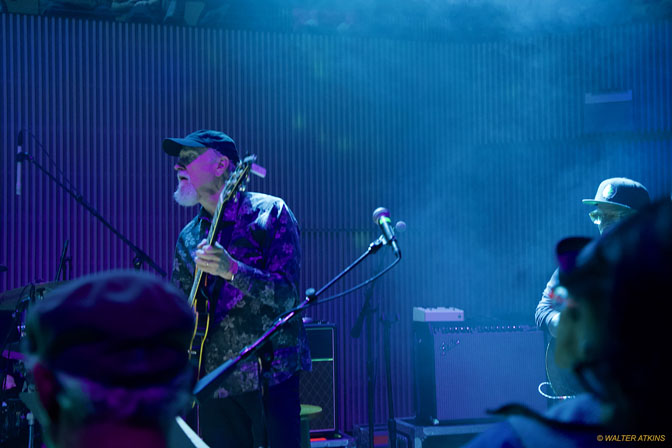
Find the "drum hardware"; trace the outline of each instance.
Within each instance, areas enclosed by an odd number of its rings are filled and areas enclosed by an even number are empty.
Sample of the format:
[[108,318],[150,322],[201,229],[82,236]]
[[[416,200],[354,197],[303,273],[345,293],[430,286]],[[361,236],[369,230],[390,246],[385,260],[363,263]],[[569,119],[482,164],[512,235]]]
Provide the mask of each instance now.
[[35,408],[37,402],[33,385],[23,362],[25,357],[21,351],[21,343],[26,334],[25,329],[26,316],[32,306],[45,298],[50,291],[67,282],[61,281],[32,283],[0,294],[0,311],[12,311],[12,318],[7,331],[1,341],[0,354],[0,446],[33,448],[40,445],[41,438],[39,428],[35,426],[35,421],[42,423]]
[[4,292],[0,296],[0,311],[16,311],[18,308],[25,307],[33,303],[37,300],[41,300],[47,293],[60,286],[67,283],[66,281],[53,281],[49,282],[45,282],[33,283]]
[[[1,402],[0,413],[0,445],[10,447],[24,447],[33,448],[41,445],[35,441],[41,440],[40,432],[36,425],[36,421],[40,421],[26,401],[24,395],[36,395],[36,392],[22,392],[19,398],[6,399]],[[30,397],[27,402],[36,402],[36,398]]]

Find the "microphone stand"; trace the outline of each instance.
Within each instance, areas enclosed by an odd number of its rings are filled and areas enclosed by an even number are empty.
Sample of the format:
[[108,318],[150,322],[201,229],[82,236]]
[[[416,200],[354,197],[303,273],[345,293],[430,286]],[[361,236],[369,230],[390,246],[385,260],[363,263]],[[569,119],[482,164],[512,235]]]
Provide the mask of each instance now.
[[[238,363],[243,360],[248,358],[258,350],[275,332],[289,322],[290,320],[313,304],[317,304],[319,295],[352,270],[368,256],[378,251],[386,242],[383,236],[371,243],[365,252],[351,264],[316,292],[314,288],[307,289],[305,300],[299,305],[280,316],[273,325],[254,342],[241,350],[235,357],[227,361],[198,381],[193,390],[196,400],[200,402],[211,397]],[[400,260],[399,256],[394,264]],[[326,299],[321,302],[328,301]]]
[[41,165],[27,152],[23,152],[16,155],[18,162],[29,161],[60,187],[65,191],[113,233],[127,245],[131,248],[135,255],[133,259],[133,264],[136,269],[140,269],[145,262],[164,278],[168,275],[143,251],[122,234],[115,228],[94,208],[86,202],[82,195],[74,191],[59,180],[50,172]]
[[383,325],[383,333],[384,355],[386,378],[386,386],[388,405],[388,433],[389,447],[393,448],[397,448],[396,437],[397,432],[394,407],[392,381],[391,358],[391,343],[390,334],[391,326],[399,320],[398,314],[393,318],[387,318],[383,314],[380,319],[380,320]]
[[356,338],[360,338],[362,327],[365,323],[366,335],[366,343],[365,347],[366,359],[367,389],[367,409],[368,431],[367,437],[368,441],[368,447],[374,447],[374,431],[375,411],[374,407],[375,397],[375,366],[373,340],[374,340],[373,317],[378,308],[371,304],[373,293],[373,283],[371,283],[365,293],[365,300],[356,321],[351,330],[351,337]]
[[[375,400],[375,385],[376,381],[374,343],[375,336],[374,327],[374,316],[378,309],[376,305],[372,304],[374,283],[370,283],[365,295],[365,300],[350,334],[355,339],[360,337],[363,324],[365,324],[366,332],[366,343],[365,348],[367,383],[367,421],[368,430],[367,435],[368,447],[374,447]],[[394,411],[391,378],[390,335],[390,325],[394,322],[381,316],[380,321],[383,325],[384,331],[384,348],[387,388],[388,410],[388,431],[390,443],[390,448],[396,448],[396,428],[394,420]],[[399,251],[396,256],[402,257]]]

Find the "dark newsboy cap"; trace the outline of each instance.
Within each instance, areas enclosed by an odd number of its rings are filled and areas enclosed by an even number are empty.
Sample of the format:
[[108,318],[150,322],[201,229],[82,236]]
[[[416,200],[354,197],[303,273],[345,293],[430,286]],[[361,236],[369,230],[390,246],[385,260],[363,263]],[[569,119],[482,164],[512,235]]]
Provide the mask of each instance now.
[[194,315],[183,294],[172,285],[149,273],[126,270],[115,270],[82,277],[52,291],[30,310],[27,320],[27,336],[24,342],[24,351],[52,369],[105,384],[133,388],[168,382],[189,368],[188,351],[194,326]]

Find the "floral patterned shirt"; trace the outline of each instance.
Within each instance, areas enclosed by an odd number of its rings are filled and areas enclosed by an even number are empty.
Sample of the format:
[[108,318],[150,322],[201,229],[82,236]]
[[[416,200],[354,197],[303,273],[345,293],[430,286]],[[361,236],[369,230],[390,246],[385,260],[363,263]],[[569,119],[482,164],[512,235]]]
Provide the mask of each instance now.
[[[222,210],[217,241],[239,262],[239,268],[232,281],[206,274],[206,290],[210,299],[210,325],[203,351],[203,373],[208,373],[235,356],[245,347],[256,341],[276,320],[282,313],[298,305],[301,300],[298,289],[301,256],[298,224],[293,214],[282,199],[260,193],[240,192]],[[302,320],[297,316],[271,337],[272,359],[264,377],[271,386],[286,380],[299,370],[310,370],[311,361]],[[195,267],[194,257],[197,246],[210,232],[212,216],[202,207],[199,212],[181,231],[177,241],[171,280],[188,296],[192,286]],[[254,358],[241,361],[216,393],[215,397],[224,397],[254,390],[260,386],[258,360]]]

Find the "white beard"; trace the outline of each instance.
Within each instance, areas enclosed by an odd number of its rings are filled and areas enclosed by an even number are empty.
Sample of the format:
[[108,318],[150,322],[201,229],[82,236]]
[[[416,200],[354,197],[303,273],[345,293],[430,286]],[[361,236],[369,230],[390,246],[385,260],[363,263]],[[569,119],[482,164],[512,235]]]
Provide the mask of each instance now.
[[186,207],[190,207],[198,204],[198,194],[194,186],[188,181],[186,182],[180,182],[173,196],[176,202],[180,205]]

